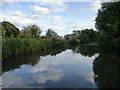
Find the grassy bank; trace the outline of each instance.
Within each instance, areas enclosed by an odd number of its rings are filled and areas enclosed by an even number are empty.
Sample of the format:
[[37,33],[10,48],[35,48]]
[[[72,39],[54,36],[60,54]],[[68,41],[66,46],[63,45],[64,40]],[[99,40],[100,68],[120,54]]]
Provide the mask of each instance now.
[[56,41],[52,39],[40,39],[26,38],[3,38],[2,41],[2,58],[3,60],[9,58],[10,56],[14,56],[15,55],[29,53],[39,51],[45,51],[49,49],[55,47],[53,48],[57,47],[61,47],[64,46],[64,42],[62,40],[60,41]]

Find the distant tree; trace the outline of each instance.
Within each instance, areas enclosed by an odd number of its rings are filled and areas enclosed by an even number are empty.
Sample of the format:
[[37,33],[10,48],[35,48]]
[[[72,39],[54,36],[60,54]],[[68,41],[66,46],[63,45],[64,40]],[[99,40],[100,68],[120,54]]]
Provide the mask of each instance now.
[[8,37],[12,36],[17,37],[20,33],[19,29],[11,23],[7,21],[4,21],[0,23],[1,24],[0,27],[2,30],[2,35],[6,37]]
[[89,44],[98,43],[98,40],[97,42],[99,35],[99,33],[98,32],[93,30],[94,29],[82,29],[84,30],[79,31],[81,30],[74,30],[72,34],[68,34],[63,37],[71,44],[76,44],[74,45],[79,44]]
[[30,25],[31,34],[32,38],[34,38],[39,37],[41,33],[41,29],[36,25],[32,25],[31,27]]
[[30,27],[29,26],[27,27],[23,27],[23,29],[21,31],[21,36],[24,37],[29,37],[30,39],[31,35]]
[[30,26],[24,27],[22,31],[21,30],[21,35],[25,37],[29,37],[34,38],[40,37],[41,31],[41,29],[36,25],[32,25]]
[[118,43],[120,40],[120,1],[118,2],[111,2],[103,3],[101,9],[99,9],[98,14],[96,18],[96,21],[95,25],[98,31],[100,32],[101,36],[101,42],[105,44],[105,42],[107,46],[108,45],[112,42],[119,40]]
[[51,29],[48,29],[46,33],[46,36],[49,37],[57,37],[58,36],[56,32]]

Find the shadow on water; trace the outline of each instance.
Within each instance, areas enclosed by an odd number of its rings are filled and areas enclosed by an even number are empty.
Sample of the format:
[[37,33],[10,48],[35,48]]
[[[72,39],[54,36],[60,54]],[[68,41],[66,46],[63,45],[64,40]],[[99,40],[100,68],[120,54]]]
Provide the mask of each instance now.
[[[94,77],[94,81],[96,84],[98,88],[120,88],[120,56],[118,50],[106,51],[105,51],[99,48],[101,47],[97,46],[93,46],[84,45],[80,46],[74,47],[71,48],[74,54],[75,53],[79,53],[85,56],[86,58],[86,56],[91,57],[91,56],[97,54],[95,53],[99,53],[99,56],[94,60],[93,65]],[[108,46],[107,48],[109,48]]]
[[108,52],[104,53],[106,52],[101,52],[99,56],[94,60],[93,67],[94,72],[95,76],[95,77],[94,79],[97,84],[98,88],[119,88],[120,86],[120,58],[119,53],[115,52]]
[[97,53],[99,53],[99,46],[95,45],[79,45],[81,46],[74,47],[70,47],[71,50],[72,48],[73,53],[79,53],[84,56],[86,57],[86,56],[90,57],[96,54]]

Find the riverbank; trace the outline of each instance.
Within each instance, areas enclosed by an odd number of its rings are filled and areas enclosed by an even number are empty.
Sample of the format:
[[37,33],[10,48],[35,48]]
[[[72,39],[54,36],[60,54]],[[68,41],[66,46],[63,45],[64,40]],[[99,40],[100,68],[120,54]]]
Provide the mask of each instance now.
[[2,41],[2,60],[9,58],[11,56],[13,56],[21,54],[30,53],[38,51],[45,51],[51,48],[62,47],[64,47],[64,41],[62,40],[58,40],[56,41],[52,39],[47,39],[49,38],[44,39],[40,38],[41,39],[29,38],[3,38]]

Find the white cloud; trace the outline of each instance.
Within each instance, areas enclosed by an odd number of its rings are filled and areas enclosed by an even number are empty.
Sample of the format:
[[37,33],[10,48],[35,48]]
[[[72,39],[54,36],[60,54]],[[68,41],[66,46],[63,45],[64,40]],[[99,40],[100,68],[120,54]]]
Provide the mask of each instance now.
[[51,12],[56,13],[60,12],[64,12],[66,9],[66,7],[64,7],[52,6],[51,8]]
[[39,15],[35,14],[33,14],[32,17],[33,18],[35,19],[41,17]]
[[30,6],[30,9],[36,14],[46,14],[50,13],[50,10],[47,8],[36,5],[32,6]]
[[94,11],[97,12],[98,10],[101,6],[101,0],[97,0],[92,4],[91,4],[89,8]]
[[84,26],[86,25],[81,24],[79,25],[74,25],[72,28],[75,30],[80,30],[86,27]]
[[[65,2],[94,2],[96,0],[0,0],[3,2],[46,2],[44,3],[53,2],[62,2],[60,1]],[[104,1],[111,1],[109,0],[101,0]]]
[[61,16],[57,15],[55,16],[50,16],[51,21],[58,21],[62,19]]
[[90,3],[87,7],[81,8],[79,9],[82,10],[91,10],[97,12],[100,7],[101,9],[101,2],[103,1],[99,0],[97,0],[95,1]]
[[77,30],[89,29],[93,28],[94,30],[94,26],[90,25],[92,26],[86,25],[80,24],[82,25],[75,25],[70,29]]
[[64,2],[53,2],[51,8],[51,12],[55,13],[62,12],[66,11],[67,7],[68,7],[66,3]]
[[[96,0],[1,0],[1,2],[11,2],[9,3],[18,2],[43,2],[47,3],[58,2],[62,2],[60,1],[65,2],[94,2]],[[102,0],[102,2],[111,2],[109,1],[113,2],[117,2],[120,1],[120,0]]]
[[[81,19],[80,19],[81,23],[76,23],[74,24],[75,21],[76,22],[78,22],[78,18],[76,21],[75,18],[77,17],[72,17],[72,15],[67,17],[66,16],[68,13],[65,12],[67,8],[70,8],[66,5],[68,5],[68,3],[64,2],[61,0],[56,0],[53,2],[52,2],[49,0],[41,0],[43,1],[38,3],[34,2],[33,5],[29,6],[29,5],[24,8],[26,8],[27,7],[29,11],[26,12],[26,10],[22,11],[24,10],[19,9],[17,9],[21,11],[16,11],[6,12],[9,10],[4,11],[4,13],[1,17],[0,15],[0,21],[6,20],[11,22],[12,23],[20,29],[25,26],[31,25],[32,24],[36,24],[42,27],[42,35],[44,35],[43,33],[49,28],[54,28],[52,29],[60,35],[64,35],[72,32],[72,30],[80,29],[78,30],[80,30],[84,28],[85,26],[87,29],[88,24],[90,25],[92,21],[88,20],[91,18],[87,18],[87,20],[84,20],[84,22],[81,21]],[[95,1],[97,2],[90,3],[89,7],[92,7],[90,8],[87,7],[88,9],[96,11],[94,8],[98,5],[97,1],[101,1],[99,0]],[[72,20],[72,18],[74,19],[74,22],[71,22],[70,21],[67,25],[65,22],[66,21]],[[62,14],[65,14],[65,16],[62,16]],[[21,7],[23,6],[20,3]],[[81,25],[82,24],[84,25]]]
[[26,17],[27,16],[23,13],[19,11],[14,11],[16,12],[12,12],[14,16],[22,17]]
[[65,4],[63,0],[40,0],[40,2],[35,3],[41,5],[46,6],[57,6],[61,7],[65,6]]
[[[76,30],[82,30],[87,28],[90,29],[88,28],[93,28],[94,30],[94,21],[91,22],[90,20],[86,19],[81,20],[83,19],[79,20],[81,21],[76,20],[68,21],[66,23],[66,29],[64,30],[73,30],[71,31]],[[93,24],[88,23],[90,22]]]
[[9,21],[10,22],[20,29],[22,29],[22,27],[30,25],[34,23],[33,19],[30,18],[25,14],[19,11],[6,11],[8,12],[4,12],[0,15],[0,19],[1,23],[3,21]]
[[0,18],[2,18],[1,22],[2,21],[4,21],[5,20],[10,22],[17,26],[21,27],[29,25],[33,23],[33,20],[30,19],[25,17],[13,16],[1,15]]
[[67,5],[64,1],[63,3],[63,0],[55,0],[51,2],[50,0],[42,0],[42,2],[38,2],[37,4],[44,6],[45,6],[49,7],[50,11],[54,13],[63,12],[67,9]]
[[39,0],[39,2],[49,3],[56,2],[62,2],[64,0]]
[[1,0],[1,2],[14,2],[16,0]]
[[119,2],[120,0],[111,0],[111,2]]

